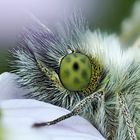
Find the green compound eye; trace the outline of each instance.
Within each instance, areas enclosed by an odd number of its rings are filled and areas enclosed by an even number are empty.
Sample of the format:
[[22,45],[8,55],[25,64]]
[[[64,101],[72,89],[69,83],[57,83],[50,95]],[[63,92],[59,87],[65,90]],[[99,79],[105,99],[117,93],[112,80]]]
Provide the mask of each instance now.
[[88,57],[87,56],[80,53],[72,53],[67,55],[61,60],[60,65],[60,74],[59,72],[60,79],[62,83],[65,88],[71,91],[79,91],[87,87],[90,82],[91,78],[91,67],[92,69],[91,63]]

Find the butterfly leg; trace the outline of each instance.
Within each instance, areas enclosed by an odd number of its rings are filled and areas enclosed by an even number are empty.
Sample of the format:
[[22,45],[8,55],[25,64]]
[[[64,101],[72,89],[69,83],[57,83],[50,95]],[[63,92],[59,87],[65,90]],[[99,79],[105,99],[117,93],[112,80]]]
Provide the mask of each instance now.
[[131,119],[128,107],[126,103],[125,98],[121,95],[119,95],[119,103],[121,107],[122,110],[122,114],[124,119],[127,126],[128,131],[130,139],[131,140],[137,140],[136,134],[135,131],[133,124],[133,121],[132,123]]
[[33,124],[33,127],[37,127],[48,126],[53,125],[61,121],[69,118],[76,115],[80,114],[84,109],[87,105],[88,104],[93,101],[96,100],[100,100],[103,94],[103,92],[101,91],[97,92],[95,92],[92,94],[88,96],[82,100],[73,108],[71,112],[56,119],[52,121],[48,122],[37,123]]

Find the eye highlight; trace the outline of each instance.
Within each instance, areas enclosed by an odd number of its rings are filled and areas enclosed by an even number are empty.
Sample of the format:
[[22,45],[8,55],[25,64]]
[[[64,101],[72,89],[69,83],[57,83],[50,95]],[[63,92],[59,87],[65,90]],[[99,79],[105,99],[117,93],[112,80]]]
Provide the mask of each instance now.
[[65,88],[71,91],[80,91],[87,87],[91,80],[92,70],[92,68],[90,60],[86,55],[79,53],[72,53],[63,57],[63,58],[60,63],[59,77],[62,83]]

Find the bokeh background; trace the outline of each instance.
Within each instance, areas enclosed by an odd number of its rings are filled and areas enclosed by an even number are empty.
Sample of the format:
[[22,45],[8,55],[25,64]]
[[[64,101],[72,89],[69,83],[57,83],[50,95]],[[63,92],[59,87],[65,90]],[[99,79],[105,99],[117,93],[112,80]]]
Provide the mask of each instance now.
[[63,17],[69,17],[75,10],[80,9],[89,22],[89,26],[91,30],[99,29],[106,32],[111,33],[117,33],[119,34],[122,21],[129,16],[132,9],[133,5],[136,0],[0,0],[0,73],[11,70],[9,66],[8,61],[12,61],[9,56],[8,50],[11,49],[16,46],[16,44],[18,36],[22,31],[25,26],[27,26],[33,22],[30,15],[31,13],[34,15],[42,22],[46,25],[49,26],[56,24],[60,22],[65,18]]

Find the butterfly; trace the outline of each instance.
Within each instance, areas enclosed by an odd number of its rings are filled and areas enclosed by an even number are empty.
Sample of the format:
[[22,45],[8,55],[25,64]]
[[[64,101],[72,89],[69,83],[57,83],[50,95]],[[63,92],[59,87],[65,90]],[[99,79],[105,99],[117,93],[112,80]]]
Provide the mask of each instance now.
[[71,111],[70,113],[50,122],[36,123],[32,126],[38,127],[55,124],[60,121],[64,120],[75,115],[80,115],[90,121],[106,139],[113,140],[136,140],[140,138],[140,104],[140,64],[139,57],[135,57],[131,51],[125,50],[123,48],[119,41],[117,36],[97,31],[92,32],[88,27],[88,24],[82,16],[75,14],[58,27],[57,26],[50,30],[46,26],[39,22],[31,27],[26,28],[19,41],[17,47],[12,52],[14,59],[13,61],[14,71],[19,77],[17,80],[21,86],[33,90],[25,96],[53,104],[67,109]]

